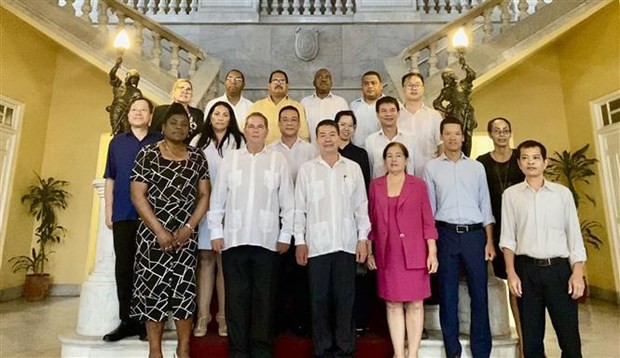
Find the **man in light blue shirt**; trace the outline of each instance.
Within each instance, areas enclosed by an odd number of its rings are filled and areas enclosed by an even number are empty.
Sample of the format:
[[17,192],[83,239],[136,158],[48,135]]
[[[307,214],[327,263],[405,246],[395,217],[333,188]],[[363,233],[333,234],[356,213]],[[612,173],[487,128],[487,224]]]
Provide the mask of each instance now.
[[439,234],[438,246],[440,302],[440,321],[447,358],[460,357],[463,352],[459,339],[458,296],[459,267],[462,262],[465,268],[471,303],[471,348],[473,357],[489,357],[492,346],[488,310],[487,281],[487,260],[491,260],[496,256],[493,242],[492,227],[495,221],[492,213],[489,193],[484,168],[481,163],[466,157],[462,151],[464,137],[462,124],[459,120],[448,117],[441,122],[440,129],[444,147],[444,154],[426,164],[424,178],[428,186],[430,200]]

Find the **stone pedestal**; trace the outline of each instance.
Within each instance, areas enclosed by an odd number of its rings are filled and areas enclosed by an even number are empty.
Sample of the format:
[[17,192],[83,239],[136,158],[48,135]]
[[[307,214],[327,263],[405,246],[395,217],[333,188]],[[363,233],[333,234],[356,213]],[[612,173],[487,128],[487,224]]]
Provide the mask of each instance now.
[[[489,272],[488,287],[488,301],[489,315],[491,334],[493,337],[504,336],[510,336],[511,333],[509,321],[509,316],[508,293],[506,283],[502,280],[495,277],[492,272]],[[470,335],[470,330],[471,315],[470,304],[471,302],[466,281],[462,280],[459,283],[459,309],[460,333]],[[439,305],[430,305],[425,307],[425,319],[424,326],[429,330],[433,330],[440,331]]]
[[77,334],[88,336],[102,336],[118,326],[120,322],[118,302],[116,294],[115,269],[115,258],[112,232],[105,224],[104,191],[104,179],[97,179],[93,182],[99,201],[99,209],[95,264],[94,269],[82,286],[78,316]]

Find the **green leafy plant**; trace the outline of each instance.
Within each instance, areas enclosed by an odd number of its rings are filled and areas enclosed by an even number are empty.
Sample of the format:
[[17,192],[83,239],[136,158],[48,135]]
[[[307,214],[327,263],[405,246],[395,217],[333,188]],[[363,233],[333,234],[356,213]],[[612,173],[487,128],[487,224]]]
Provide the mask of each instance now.
[[45,265],[48,261],[48,256],[54,252],[48,250],[48,245],[55,243],[59,243],[65,234],[66,228],[58,223],[58,211],[66,209],[71,194],[64,189],[69,185],[69,182],[62,180],[58,180],[52,177],[46,179],[42,178],[35,172],[38,182],[36,185],[32,185],[28,187],[28,192],[21,197],[21,202],[27,206],[29,214],[35,218],[39,224],[35,230],[35,235],[37,238],[38,249],[32,248],[31,255],[23,255],[14,257],[9,260],[13,265],[12,267],[14,272],[23,271],[40,274],[45,272]]
[[[549,165],[545,173],[554,180],[561,182],[566,185],[572,193],[576,208],[579,208],[580,203],[590,203],[596,207],[596,202],[592,196],[588,194],[586,190],[588,185],[590,185],[590,178],[596,175],[592,168],[599,160],[587,157],[586,153],[589,148],[589,144],[585,145],[573,153],[569,151],[565,150],[560,153],[556,151],[553,156],[549,157]],[[580,224],[582,235],[585,241],[597,249],[599,249],[603,242],[597,232],[604,227],[600,222],[594,220],[584,219]]]

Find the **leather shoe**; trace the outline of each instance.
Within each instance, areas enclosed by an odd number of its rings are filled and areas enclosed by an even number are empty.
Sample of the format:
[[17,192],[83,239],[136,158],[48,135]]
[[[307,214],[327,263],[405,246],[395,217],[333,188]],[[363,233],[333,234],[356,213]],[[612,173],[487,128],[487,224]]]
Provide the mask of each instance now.
[[115,329],[103,337],[103,340],[107,342],[115,342],[123,339],[128,337],[138,335],[138,329],[137,324],[133,322],[121,321],[120,325]]
[[140,342],[141,341],[148,341],[148,338],[146,328],[144,323],[138,323],[138,329],[137,329]]

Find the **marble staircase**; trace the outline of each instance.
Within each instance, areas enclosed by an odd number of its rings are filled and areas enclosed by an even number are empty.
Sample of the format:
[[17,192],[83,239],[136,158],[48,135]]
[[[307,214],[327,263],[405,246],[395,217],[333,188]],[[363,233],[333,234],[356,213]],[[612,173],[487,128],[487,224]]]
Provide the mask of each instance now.
[[108,74],[114,64],[117,55],[112,45],[116,33],[122,29],[127,30],[131,40],[130,49],[124,54],[122,67],[117,74],[121,79],[129,68],[137,68],[142,76],[139,86],[145,96],[160,104],[170,102],[170,91],[175,80],[180,77],[192,79],[194,86],[194,104],[205,103],[217,92],[217,79],[222,61],[212,56],[207,56],[198,46],[130,7],[115,0],[100,0],[93,9],[89,0],[76,5],[75,0],[3,0],[0,5],[66,48]]
[[404,49],[399,55],[385,59],[384,64],[392,84],[402,99],[401,77],[406,73],[414,71],[423,74],[426,79],[426,98],[436,98],[442,87],[441,72],[446,68],[453,68],[460,76],[464,76],[461,72],[457,52],[450,42],[453,35],[459,27],[465,27],[470,43],[465,53],[465,57],[469,66],[477,72],[477,79],[473,82],[475,91],[553,40],[608,4],[605,0],[557,0],[532,2],[525,0],[519,0],[516,7],[510,6],[510,1],[502,0],[489,0],[475,7],[444,25],[435,32],[416,41]]

